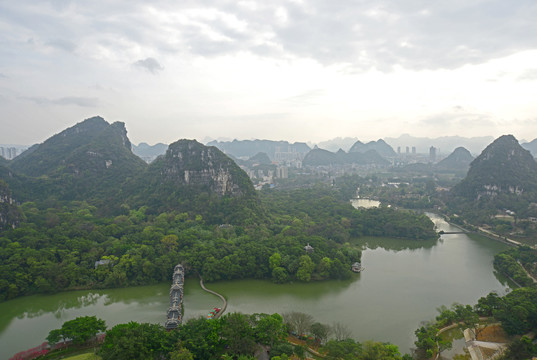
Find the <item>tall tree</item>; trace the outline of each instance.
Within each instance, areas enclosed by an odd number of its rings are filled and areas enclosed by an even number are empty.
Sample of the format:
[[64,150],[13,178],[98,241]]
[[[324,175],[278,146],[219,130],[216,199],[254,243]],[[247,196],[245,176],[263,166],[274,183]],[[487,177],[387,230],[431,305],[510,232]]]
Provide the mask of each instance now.
[[177,332],[167,332],[165,328],[160,325],[154,324],[130,322],[130,323],[117,325],[107,332],[104,342],[99,351],[99,354],[103,360],[136,360],[159,359],[173,351],[177,342]]
[[61,329],[57,329],[50,331],[47,340],[49,343],[54,344],[62,340],[71,339],[74,344],[83,344],[98,334],[98,333],[106,330],[106,325],[104,320],[98,319],[94,316],[84,316],[66,322],[62,325]]

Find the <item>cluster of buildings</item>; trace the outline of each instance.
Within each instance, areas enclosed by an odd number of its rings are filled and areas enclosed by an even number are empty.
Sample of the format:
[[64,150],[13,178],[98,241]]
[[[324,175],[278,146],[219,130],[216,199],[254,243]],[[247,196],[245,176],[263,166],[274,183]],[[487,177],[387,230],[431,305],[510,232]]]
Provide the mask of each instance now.
[[6,159],[10,160],[14,158],[18,155],[18,149],[14,147],[0,147],[0,156]]
[[302,161],[305,154],[300,152],[297,152],[296,148],[292,147],[288,147],[286,150],[281,147],[276,147],[274,155],[274,162],[278,164],[278,165],[296,168],[302,168]]
[[246,173],[247,173],[254,184],[255,190],[259,190],[266,185],[273,186],[274,182],[274,179],[287,179],[289,176],[289,167],[285,166],[276,166],[275,169],[261,169],[253,170],[245,169]]
[[420,162],[423,163],[429,163],[434,164],[440,160],[441,160],[440,149],[436,147],[431,146],[428,153],[418,153],[415,146],[410,147],[406,146],[404,150],[399,146],[397,149],[397,157],[394,164],[404,164]]

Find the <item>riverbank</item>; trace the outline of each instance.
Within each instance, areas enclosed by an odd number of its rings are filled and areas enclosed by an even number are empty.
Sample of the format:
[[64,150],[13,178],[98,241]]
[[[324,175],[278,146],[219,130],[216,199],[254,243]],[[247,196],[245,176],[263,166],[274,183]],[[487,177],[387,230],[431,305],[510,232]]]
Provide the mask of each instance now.
[[452,226],[453,226],[468,234],[469,235],[473,234],[477,234],[488,238],[505,244],[511,246],[520,246],[525,245],[517,241],[499,235],[482,227],[476,227],[479,231],[473,231],[466,228],[459,224],[452,223],[447,215],[443,214],[431,213],[444,218],[442,219]]

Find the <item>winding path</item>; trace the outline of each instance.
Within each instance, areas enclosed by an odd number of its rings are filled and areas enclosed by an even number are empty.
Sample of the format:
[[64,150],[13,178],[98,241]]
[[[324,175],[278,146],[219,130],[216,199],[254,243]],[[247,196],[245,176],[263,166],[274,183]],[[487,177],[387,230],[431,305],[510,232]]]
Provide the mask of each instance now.
[[200,274],[200,285],[203,290],[217,296],[218,297],[223,301],[223,305],[220,311],[216,314],[214,318],[217,319],[224,313],[227,307],[227,302],[225,298],[220,294],[214,291],[208,289],[204,286],[202,278]]
[[528,272],[523,265],[518,259],[517,262],[522,268],[528,277],[532,279],[534,283],[537,283],[537,279],[534,278],[533,275]]

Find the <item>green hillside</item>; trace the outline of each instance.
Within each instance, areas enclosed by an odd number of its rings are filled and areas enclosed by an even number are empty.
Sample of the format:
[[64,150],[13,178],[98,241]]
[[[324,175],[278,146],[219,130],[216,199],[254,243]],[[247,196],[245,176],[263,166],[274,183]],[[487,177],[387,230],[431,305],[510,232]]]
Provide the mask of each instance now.
[[36,177],[53,173],[63,161],[66,155],[70,154],[75,150],[89,143],[104,130],[110,125],[102,117],[92,117],[81,122],[51,137],[41,144],[32,147],[13,160],[10,166],[14,171],[18,173]]
[[490,198],[505,194],[518,195],[523,193],[527,196],[533,194],[537,191],[537,164],[528,150],[523,149],[512,135],[504,135],[499,138],[489,145],[471,164],[466,178],[453,189],[454,194],[473,200],[477,200],[482,197],[486,197]]
[[124,186],[121,195],[121,200],[133,207],[146,206],[153,212],[158,212],[174,210],[186,212],[195,212],[213,223],[241,223],[248,220],[252,221],[259,218],[261,212],[258,199],[252,184],[247,174],[228,157],[215,147],[207,147],[194,140],[180,140],[174,143],[170,144],[166,154],[153,161],[145,171]]

